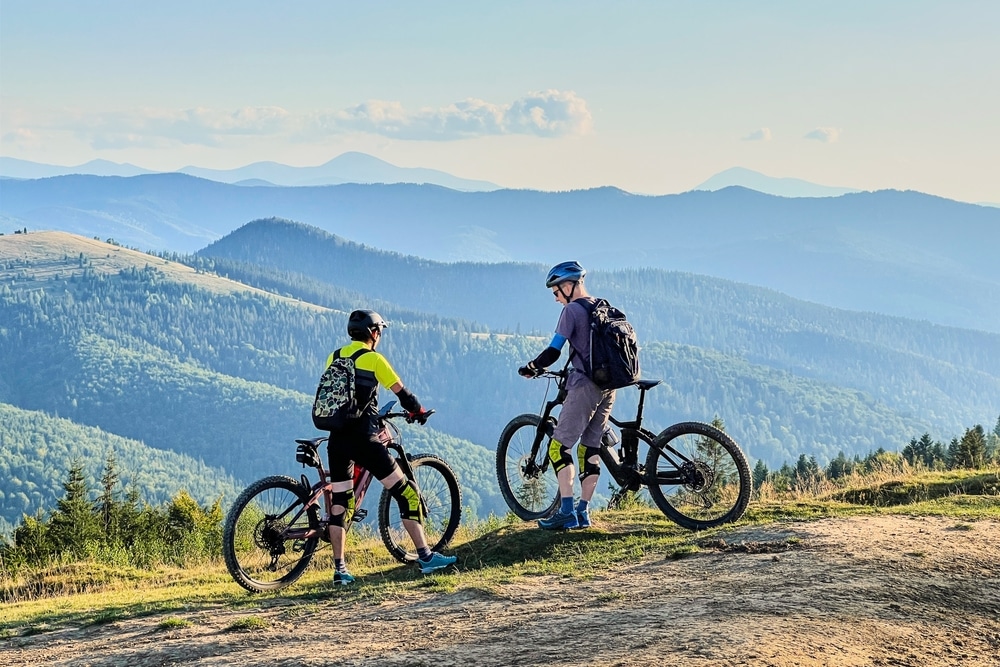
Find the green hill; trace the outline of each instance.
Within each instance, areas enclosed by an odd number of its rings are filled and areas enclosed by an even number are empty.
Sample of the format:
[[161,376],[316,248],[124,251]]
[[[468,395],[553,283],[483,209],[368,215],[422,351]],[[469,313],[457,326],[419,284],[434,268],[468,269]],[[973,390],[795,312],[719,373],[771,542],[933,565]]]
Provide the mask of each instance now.
[[186,490],[193,498],[206,505],[221,496],[231,501],[240,490],[236,480],[220,468],[207,465],[191,455],[152,448],[141,442],[115,435],[99,428],[81,425],[64,418],[53,417],[42,412],[25,410],[0,403],[0,493],[0,534],[7,533],[25,514],[32,515],[40,509],[51,509],[63,494],[68,471],[74,460],[82,461],[89,487],[96,490],[108,455],[114,455],[123,487],[140,489],[140,498],[153,505],[167,501],[181,490]]

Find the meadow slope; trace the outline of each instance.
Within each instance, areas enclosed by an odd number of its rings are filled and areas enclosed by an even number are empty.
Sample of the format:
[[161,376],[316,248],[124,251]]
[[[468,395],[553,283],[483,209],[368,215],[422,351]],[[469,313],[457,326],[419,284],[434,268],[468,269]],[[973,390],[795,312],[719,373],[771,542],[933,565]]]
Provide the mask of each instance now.
[[[1000,653],[1000,522],[993,520],[964,521],[951,517],[873,515],[737,527],[702,540],[698,551],[682,558],[650,554],[636,562],[616,565],[601,574],[581,577],[544,574],[495,580],[488,586],[448,588],[449,574],[425,578],[425,584],[402,594],[371,598],[317,583],[310,595],[251,599],[243,605],[190,605],[186,610],[9,637],[0,646],[6,665],[401,665],[587,665],[618,666],[656,665],[841,666],[863,665],[996,667]],[[475,569],[475,555],[459,549],[461,570]],[[576,535],[558,535],[553,540],[574,540]],[[235,631],[247,618],[249,631]]]

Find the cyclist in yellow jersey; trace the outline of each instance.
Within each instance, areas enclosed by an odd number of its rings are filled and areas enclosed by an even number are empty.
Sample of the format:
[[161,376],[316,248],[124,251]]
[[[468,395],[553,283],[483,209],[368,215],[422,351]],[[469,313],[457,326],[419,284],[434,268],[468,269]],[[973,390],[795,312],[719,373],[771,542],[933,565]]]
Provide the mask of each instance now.
[[379,428],[377,394],[380,385],[392,391],[411,418],[422,424],[426,422],[425,411],[415,396],[404,385],[386,358],[375,350],[388,323],[377,313],[370,310],[356,310],[350,314],[347,329],[352,342],[331,354],[327,361],[328,367],[336,356],[354,358],[357,404],[363,407],[360,417],[348,420],[342,428],[332,431],[328,443],[328,455],[332,488],[333,508],[328,530],[335,562],[334,585],[351,584],[354,580],[347,570],[344,555],[346,538],[345,523],[346,513],[354,508],[353,474],[355,461],[367,469],[390,493],[398,503],[404,527],[412,540],[418,554],[418,565],[423,574],[439,570],[456,562],[456,557],[443,555],[429,549],[423,529],[420,503],[416,488],[405,476],[378,437]]

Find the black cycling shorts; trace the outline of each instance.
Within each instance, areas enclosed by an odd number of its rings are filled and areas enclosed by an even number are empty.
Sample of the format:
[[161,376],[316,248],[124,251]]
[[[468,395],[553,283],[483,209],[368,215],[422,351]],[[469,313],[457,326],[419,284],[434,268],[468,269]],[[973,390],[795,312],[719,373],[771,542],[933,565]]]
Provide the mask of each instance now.
[[396,463],[377,433],[371,435],[367,420],[362,419],[339,430],[331,432],[327,447],[331,482],[349,481],[353,479],[354,465],[356,463],[369,471],[377,480],[381,480],[392,474],[396,467]]

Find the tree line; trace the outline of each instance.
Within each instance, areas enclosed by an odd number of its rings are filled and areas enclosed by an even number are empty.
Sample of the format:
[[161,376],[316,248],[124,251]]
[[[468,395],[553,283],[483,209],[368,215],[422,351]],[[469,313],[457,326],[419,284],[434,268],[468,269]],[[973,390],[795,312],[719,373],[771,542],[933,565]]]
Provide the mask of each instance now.
[[[217,558],[221,551],[223,512],[221,498],[206,506],[198,503],[185,491],[180,491],[167,502],[154,506],[144,500],[136,486],[122,487],[116,457],[109,453],[95,495],[85,478],[83,462],[73,461],[63,487],[64,493],[50,512],[38,511],[30,516],[25,515],[9,539],[0,537],[0,579],[9,581],[20,572],[58,562],[63,563],[90,560],[119,567],[150,568],[164,564],[185,565]],[[11,594],[10,590],[0,590],[0,594]]]
[[948,444],[934,440],[929,433],[913,438],[897,453],[880,448],[863,457],[858,456],[848,457],[842,451],[824,467],[818,463],[815,456],[801,454],[793,466],[786,461],[778,470],[770,470],[764,461],[758,460],[752,472],[755,490],[768,483],[778,493],[793,491],[806,491],[816,488],[820,482],[841,480],[855,474],[869,474],[887,469],[902,471],[904,461],[911,469],[937,471],[968,469],[975,470],[1000,467],[1000,416],[991,432],[978,424],[965,430],[961,437],[953,437]]

